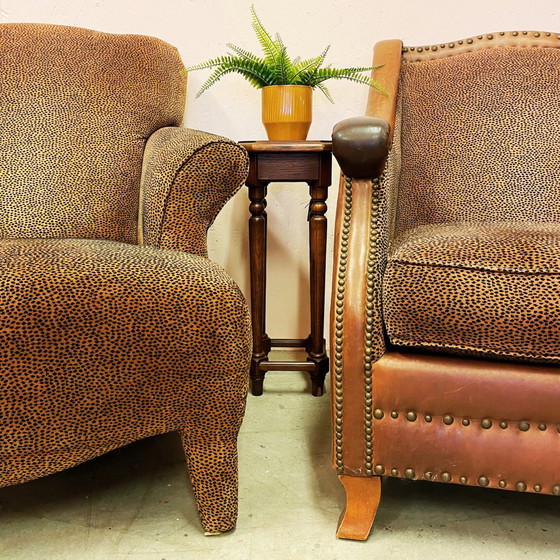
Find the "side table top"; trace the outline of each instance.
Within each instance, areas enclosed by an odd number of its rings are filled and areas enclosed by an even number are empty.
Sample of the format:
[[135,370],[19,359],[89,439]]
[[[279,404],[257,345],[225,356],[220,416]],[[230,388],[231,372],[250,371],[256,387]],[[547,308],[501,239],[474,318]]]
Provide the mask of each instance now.
[[332,152],[332,142],[328,141],[242,141],[238,143],[249,152]]

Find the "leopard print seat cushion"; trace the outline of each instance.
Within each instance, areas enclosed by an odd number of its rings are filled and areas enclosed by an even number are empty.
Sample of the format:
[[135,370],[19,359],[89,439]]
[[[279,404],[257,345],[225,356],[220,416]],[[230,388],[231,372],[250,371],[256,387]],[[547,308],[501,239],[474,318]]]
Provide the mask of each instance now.
[[249,314],[243,295],[222,268],[203,257],[169,250],[136,246],[113,241],[68,239],[64,240],[33,239],[25,240],[0,240],[0,411],[0,486],[15,484],[62,470],[141,438],[170,431],[181,431],[196,497],[206,531],[224,531],[235,523],[237,507],[237,462],[236,439],[244,411],[251,346]]
[[524,359],[547,362],[560,363],[560,329],[557,322],[560,312],[560,224],[521,222],[523,223],[436,224],[414,228],[396,239],[390,252],[383,287],[385,323],[390,342],[395,345],[466,354],[511,359]]

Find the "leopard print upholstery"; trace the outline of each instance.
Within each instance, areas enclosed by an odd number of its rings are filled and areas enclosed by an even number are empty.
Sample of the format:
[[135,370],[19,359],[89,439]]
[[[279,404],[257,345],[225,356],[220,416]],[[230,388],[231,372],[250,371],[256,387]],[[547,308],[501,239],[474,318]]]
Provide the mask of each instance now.
[[501,46],[497,48],[481,48],[437,58],[402,58],[393,152],[399,152],[398,172],[391,174],[384,188],[398,193],[383,291],[383,307],[388,338],[393,345],[503,358],[558,362],[559,341],[551,320],[560,310],[553,296],[557,292],[560,231],[560,143],[556,140],[560,113],[557,93],[560,89],[560,48]]
[[142,242],[147,245],[185,251],[207,257],[206,235],[216,216],[225,203],[243,182],[248,172],[248,155],[242,147],[225,138],[194,130],[169,127],[158,130],[147,142],[142,183],[140,221],[139,231]]
[[400,133],[401,168],[398,183],[399,199],[395,235],[420,225],[451,222],[508,222],[519,221],[560,222],[560,144],[557,140],[560,106],[557,95],[560,88],[560,43],[558,48],[525,48],[507,47],[483,49],[439,59],[402,63],[399,90],[401,100]]
[[176,50],[160,41],[145,37],[109,35],[80,29],[43,25],[0,25],[0,49],[4,52],[0,98],[4,134],[0,141],[0,354],[0,486],[17,484],[65,469],[141,438],[172,431],[181,434],[202,526],[209,533],[225,532],[235,525],[237,514],[237,435],[244,414],[251,349],[250,318],[243,295],[222,268],[206,258],[206,230],[228,198],[241,186],[247,172],[247,154],[237,145],[221,137],[174,127],[182,118],[185,78]]
[[410,230],[395,243],[387,266],[383,288],[383,303],[387,332],[393,344],[469,355],[560,363],[560,332],[557,327],[557,318],[560,314],[560,301],[557,296],[560,291],[560,229],[556,223],[514,223],[442,224],[422,226]]
[[183,116],[186,84],[182,63],[175,49],[163,42],[149,37],[106,34],[87,30],[60,26],[24,24],[1,24],[0,29],[0,48],[2,55],[2,72],[0,76],[0,127],[4,132],[0,141],[0,214],[0,237],[31,238],[35,237],[96,238],[136,243],[137,239],[138,192],[144,149],[148,137],[161,127],[180,125]]

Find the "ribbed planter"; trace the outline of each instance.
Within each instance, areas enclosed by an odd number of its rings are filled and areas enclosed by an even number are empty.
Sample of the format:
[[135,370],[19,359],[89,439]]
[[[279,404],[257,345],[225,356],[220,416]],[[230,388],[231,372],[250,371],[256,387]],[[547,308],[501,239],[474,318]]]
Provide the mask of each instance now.
[[262,118],[269,140],[282,141],[305,140],[311,124],[312,116],[312,90],[311,86],[291,85],[280,85],[276,86],[269,86],[262,88]]

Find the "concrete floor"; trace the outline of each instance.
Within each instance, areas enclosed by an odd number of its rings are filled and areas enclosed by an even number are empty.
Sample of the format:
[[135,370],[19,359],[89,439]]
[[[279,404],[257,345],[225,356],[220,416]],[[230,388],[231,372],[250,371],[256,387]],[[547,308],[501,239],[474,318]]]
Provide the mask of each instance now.
[[19,486],[0,489],[0,560],[114,560],[127,558],[147,560],[210,559],[321,559],[443,560],[560,559],[560,501],[554,497],[388,479],[384,482],[383,497],[374,530],[366,543],[335,540],[335,527],[344,503],[343,492],[330,466],[329,397],[315,398],[306,393],[307,381],[298,373],[268,373],[263,397],[249,397],[247,414],[240,438],[240,513],[236,531],[217,537],[204,537],[197,517],[178,438],[171,434],[142,441],[65,472]]

